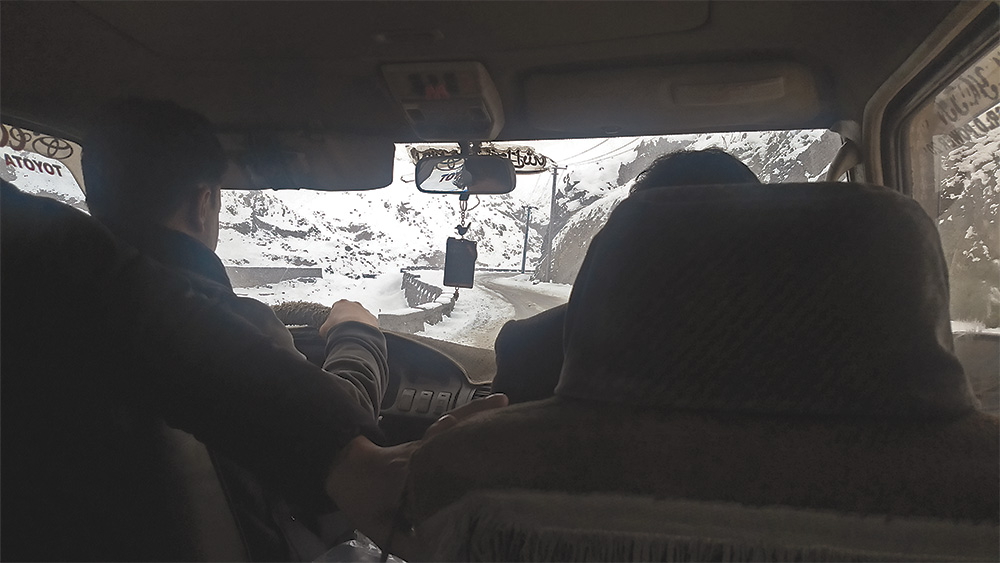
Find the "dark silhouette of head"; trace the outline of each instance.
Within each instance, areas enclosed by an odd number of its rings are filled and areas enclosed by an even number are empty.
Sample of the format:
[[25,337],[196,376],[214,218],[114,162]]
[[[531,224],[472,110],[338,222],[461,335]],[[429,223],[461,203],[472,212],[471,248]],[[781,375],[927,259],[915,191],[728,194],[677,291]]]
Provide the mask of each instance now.
[[87,204],[92,216],[111,226],[134,228],[152,224],[165,224],[207,189],[216,193],[228,162],[211,123],[200,114],[169,101],[130,98],[104,107],[96,116],[83,145],[82,166],[85,179]]
[[638,175],[635,183],[631,189],[632,193],[650,188],[670,186],[698,185],[733,184],[745,183],[760,184],[760,180],[743,162],[718,147],[695,151],[681,151],[665,154],[659,157],[646,169]]

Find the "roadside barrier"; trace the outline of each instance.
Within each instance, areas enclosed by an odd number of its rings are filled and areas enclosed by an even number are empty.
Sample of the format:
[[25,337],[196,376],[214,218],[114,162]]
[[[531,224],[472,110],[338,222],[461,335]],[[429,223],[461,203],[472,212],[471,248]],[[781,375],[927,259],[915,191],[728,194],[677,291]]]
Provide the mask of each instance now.
[[410,269],[402,269],[402,288],[408,305],[411,309],[394,312],[382,313],[378,315],[380,326],[385,330],[412,334],[423,330],[425,324],[435,324],[441,321],[445,315],[450,315],[454,308],[455,302],[454,295],[443,297],[444,289],[420,280],[418,275],[411,273]]
[[[378,313],[379,326],[385,330],[412,334],[423,330],[426,323],[432,325],[442,321],[444,316],[450,316],[455,306],[455,294],[446,295],[444,289],[420,280],[412,271],[439,269],[415,267],[402,269],[402,289],[409,308],[390,312]],[[330,307],[314,303],[298,302],[286,302],[272,307],[279,318],[286,324],[304,324],[318,328],[325,319]],[[481,268],[476,271],[505,272],[519,272],[515,269]]]
[[411,334],[424,330],[425,323],[432,325],[441,321],[445,315],[450,316],[455,306],[455,301],[452,295],[448,297],[439,297],[436,301],[419,305],[413,308],[395,312],[381,313],[378,316],[380,327],[385,330]]
[[415,307],[422,304],[432,302],[438,299],[443,294],[443,289],[427,283],[419,279],[419,276],[407,271],[403,271],[401,288],[404,292],[405,298],[409,307]]

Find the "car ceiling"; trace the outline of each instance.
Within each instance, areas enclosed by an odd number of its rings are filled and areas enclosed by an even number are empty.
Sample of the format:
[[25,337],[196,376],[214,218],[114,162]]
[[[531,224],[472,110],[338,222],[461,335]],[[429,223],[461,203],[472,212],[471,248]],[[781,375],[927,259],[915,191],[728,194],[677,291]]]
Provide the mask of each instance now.
[[[500,139],[533,139],[592,136],[592,131],[574,127],[571,110],[557,131],[539,128],[528,112],[524,84],[538,74],[607,69],[625,70],[660,65],[784,61],[805,65],[817,80],[821,110],[811,117],[767,123],[768,127],[821,127],[842,119],[860,120],[866,101],[957,2],[727,2],[72,2],[2,2],[1,6],[0,99],[5,119],[39,123],[74,140],[80,138],[88,116],[105,100],[131,95],[170,99],[203,112],[225,132],[277,129],[373,135],[398,142],[417,141],[379,72],[382,64],[418,61],[479,61],[486,67],[500,94],[506,122]],[[652,119],[651,130],[628,133],[671,133],[669,125]],[[746,123],[713,123],[709,129],[753,129]],[[579,111],[602,111],[583,102]]]

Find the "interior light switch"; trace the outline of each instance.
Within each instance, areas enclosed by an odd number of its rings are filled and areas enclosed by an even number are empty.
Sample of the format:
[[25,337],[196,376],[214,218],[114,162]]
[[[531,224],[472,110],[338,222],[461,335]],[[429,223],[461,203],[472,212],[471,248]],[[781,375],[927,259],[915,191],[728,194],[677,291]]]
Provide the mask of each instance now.
[[403,390],[397,402],[397,409],[404,412],[409,411],[412,405],[414,398],[415,394],[415,390],[407,388]]
[[443,415],[450,405],[451,396],[451,392],[439,392],[434,400],[433,413],[436,416]]
[[419,413],[426,413],[430,410],[431,402],[434,396],[434,391],[421,391],[417,397],[416,402],[415,411]]

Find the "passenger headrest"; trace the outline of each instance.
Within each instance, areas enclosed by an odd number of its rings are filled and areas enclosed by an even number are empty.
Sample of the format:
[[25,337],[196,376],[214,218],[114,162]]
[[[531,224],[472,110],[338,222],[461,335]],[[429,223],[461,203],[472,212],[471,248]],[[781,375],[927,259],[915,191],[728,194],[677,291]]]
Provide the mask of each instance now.
[[569,300],[564,344],[565,360],[556,394],[563,397],[677,408],[770,413],[895,417],[948,417],[969,412],[977,403],[952,349],[946,268],[935,226],[915,201],[884,188],[846,183],[658,188],[634,194],[621,203],[591,245]]

